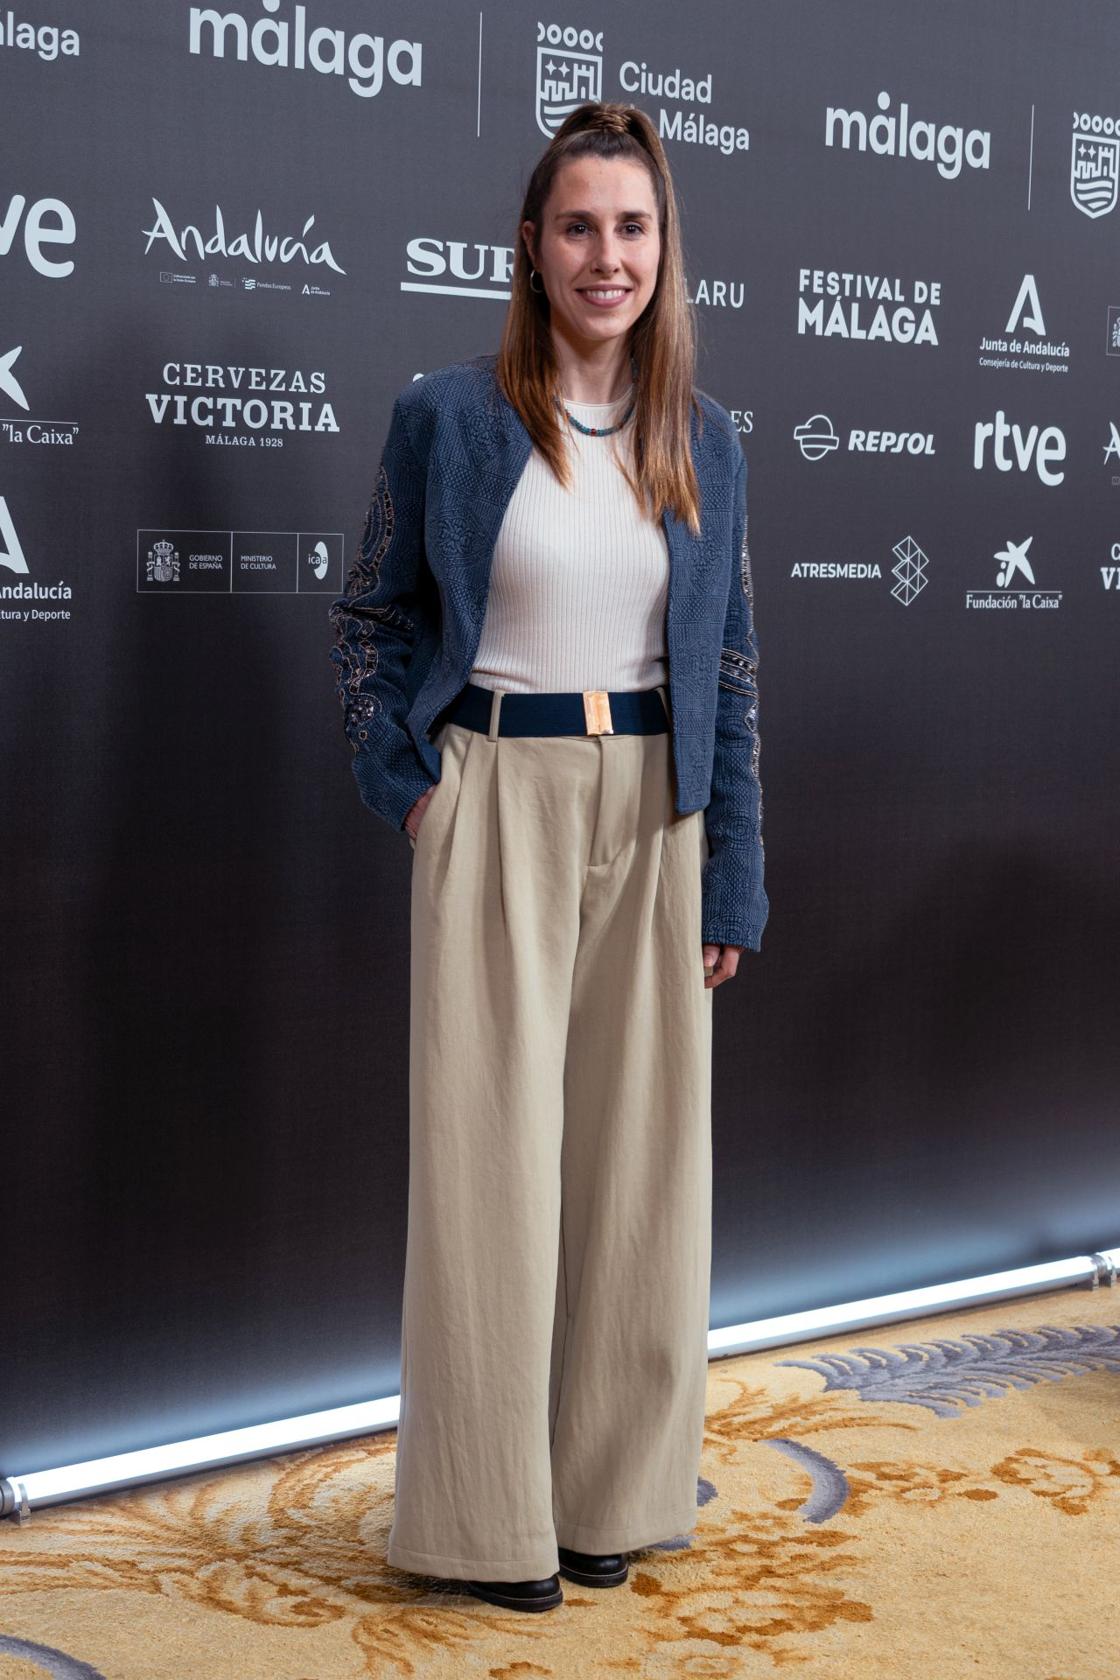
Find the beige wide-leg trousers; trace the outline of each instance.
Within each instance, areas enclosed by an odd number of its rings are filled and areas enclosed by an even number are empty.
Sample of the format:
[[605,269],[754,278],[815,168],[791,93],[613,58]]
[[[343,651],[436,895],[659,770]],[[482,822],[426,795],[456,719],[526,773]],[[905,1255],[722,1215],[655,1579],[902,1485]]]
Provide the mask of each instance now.
[[558,1569],[558,1544],[588,1553],[625,1552],[693,1529],[706,1394],[711,1232],[711,990],[704,985],[699,874],[708,849],[702,814],[674,812],[670,734],[534,737],[498,736],[499,690],[487,734],[447,721],[437,732],[442,774],[422,818],[413,854],[411,913],[410,1163],[394,1516],[386,1554],[391,1565],[444,1578],[541,1579]]

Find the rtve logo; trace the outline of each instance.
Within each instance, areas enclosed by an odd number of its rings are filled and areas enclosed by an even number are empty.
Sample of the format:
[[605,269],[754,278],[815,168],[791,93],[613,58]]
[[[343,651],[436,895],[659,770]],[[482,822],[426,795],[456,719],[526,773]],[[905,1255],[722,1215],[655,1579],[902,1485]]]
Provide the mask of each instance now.
[[74,271],[74,261],[69,257],[53,261],[44,247],[54,244],[73,247],[76,240],[76,223],[74,215],[68,204],[54,196],[45,196],[30,203],[23,193],[12,193],[0,220],[0,257],[6,257],[13,251],[21,228],[23,252],[29,266],[44,278],[68,278]]
[[978,471],[984,468],[990,442],[992,463],[1003,473],[1017,467],[1020,472],[1029,472],[1033,466],[1041,482],[1049,486],[1060,484],[1064,479],[1064,470],[1053,471],[1050,464],[1066,460],[1066,440],[1060,428],[1055,426],[1040,427],[1035,423],[1025,430],[1017,423],[1009,424],[1002,409],[997,411],[993,422],[977,421],[974,431],[973,465]]

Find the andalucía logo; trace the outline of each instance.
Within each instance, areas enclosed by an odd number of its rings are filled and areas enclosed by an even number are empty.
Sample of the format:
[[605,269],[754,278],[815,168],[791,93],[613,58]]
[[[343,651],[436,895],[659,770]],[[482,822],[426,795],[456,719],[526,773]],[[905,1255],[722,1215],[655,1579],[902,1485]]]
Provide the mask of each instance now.
[[[34,581],[7,582],[0,578],[0,621],[46,621],[70,618],[70,609],[57,607],[49,608],[34,604],[43,601],[71,600],[72,587],[62,579],[53,584],[44,584]],[[29,575],[29,568],[5,497],[0,495],[0,566],[18,574]],[[32,604],[10,607],[9,602]]]
[[1116,208],[1120,178],[1120,118],[1094,116],[1074,112],[1071,147],[1070,194],[1075,206],[1092,219],[1101,216]]

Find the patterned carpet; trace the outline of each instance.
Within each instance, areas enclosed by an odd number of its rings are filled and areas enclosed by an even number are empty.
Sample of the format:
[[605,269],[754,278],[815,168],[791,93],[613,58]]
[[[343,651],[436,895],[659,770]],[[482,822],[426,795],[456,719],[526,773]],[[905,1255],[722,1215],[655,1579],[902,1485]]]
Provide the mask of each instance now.
[[28,1524],[0,1523],[0,1680],[397,1680],[553,1680],[755,1677],[788,1674],[827,1680],[1120,1680],[1120,1291],[1080,1288],[712,1362],[696,1531],[633,1554],[625,1586],[591,1591],[564,1582],[565,1604],[541,1615],[502,1611],[442,1583],[394,1571],[383,1562],[392,1504],[393,1432],[33,1512]]

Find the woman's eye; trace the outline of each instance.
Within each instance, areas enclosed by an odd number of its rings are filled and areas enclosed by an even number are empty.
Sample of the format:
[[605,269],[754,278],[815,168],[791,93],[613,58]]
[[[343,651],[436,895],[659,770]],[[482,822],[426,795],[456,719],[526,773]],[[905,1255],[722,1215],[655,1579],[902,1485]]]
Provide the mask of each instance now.
[[[587,224],[582,222],[574,222],[567,225],[567,231],[569,234],[577,230],[581,230],[586,228]],[[632,230],[640,235],[643,231],[642,224],[631,222],[623,225],[626,230]]]

